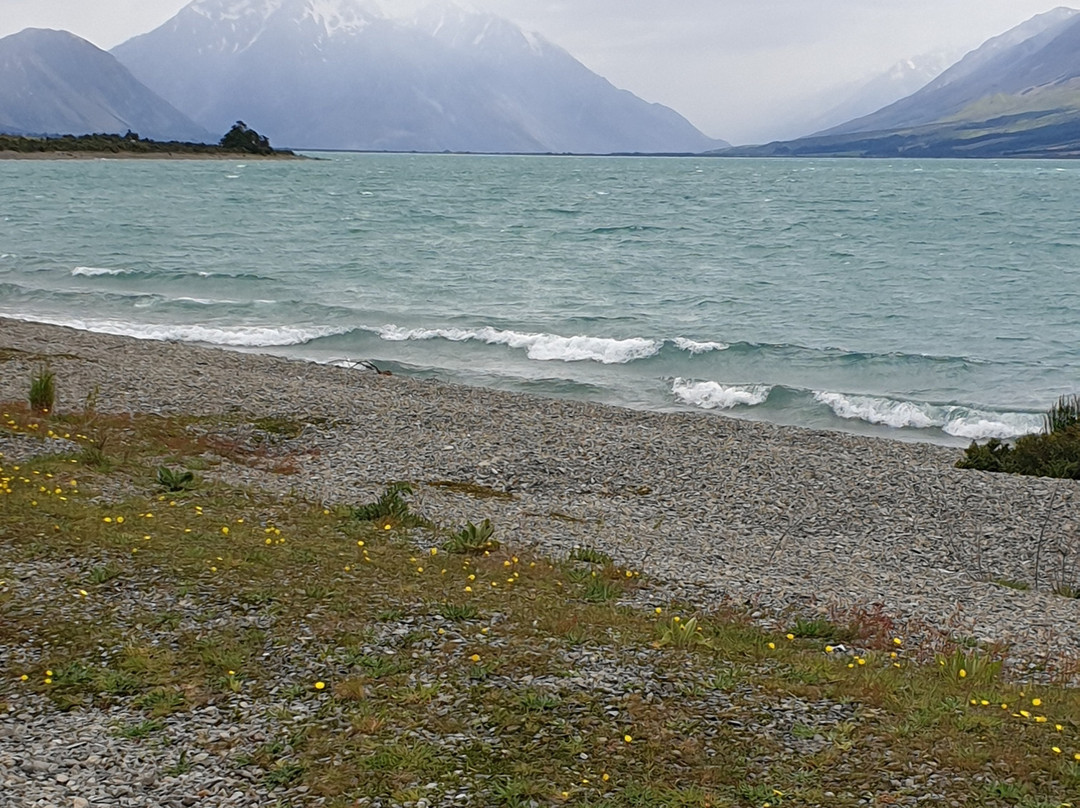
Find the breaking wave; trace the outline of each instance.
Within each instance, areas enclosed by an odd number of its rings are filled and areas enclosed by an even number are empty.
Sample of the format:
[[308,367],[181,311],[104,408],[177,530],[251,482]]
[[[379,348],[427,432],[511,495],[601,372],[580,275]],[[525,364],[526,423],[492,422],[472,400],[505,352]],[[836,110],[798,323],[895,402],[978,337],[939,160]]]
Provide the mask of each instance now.
[[768,385],[725,385],[711,381],[698,381],[676,378],[673,383],[672,391],[677,398],[683,402],[704,409],[731,409],[737,406],[756,406],[766,402],[773,388]]
[[231,347],[273,347],[301,345],[319,338],[345,333],[352,329],[327,326],[305,325],[262,326],[216,326],[196,324],[141,324],[104,320],[85,320],[34,316],[34,321],[69,327],[98,333],[152,340],[194,342]]
[[378,330],[379,337],[388,341],[444,339],[457,342],[476,341],[524,350],[529,358],[538,361],[593,361],[605,364],[623,364],[655,355],[663,346],[664,342],[645,338],[620,339],[585,336],[566,337],[543,333],[525,333],[486,327],[474,329],[450,328],[418,329],[406,329],[393,325],[387,325]]
[[839,418],[855,419],[899,429],[908,428],[920,429],[937,428],[949,435],[970,439],[1013,438],[1040,430],[1042,423],[1041,416],[1033,413],[988,411],[957,405],[942,405],[862,395],[852,395],[830,392],[813,392],[814,400],[829,407]]

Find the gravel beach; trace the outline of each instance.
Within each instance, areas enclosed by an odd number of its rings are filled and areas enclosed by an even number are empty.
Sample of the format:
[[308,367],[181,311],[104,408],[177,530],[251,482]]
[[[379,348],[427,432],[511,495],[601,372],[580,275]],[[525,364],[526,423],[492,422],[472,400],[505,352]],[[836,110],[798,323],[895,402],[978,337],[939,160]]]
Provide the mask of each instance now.
[[[420,483],[419,507],[442,522],[491,519],[506,542],[561,558],[576,545],[591,545],[653,576],[675,596],[705,607],[723,601],[749,605],[765,621],[793,610],[812,614],[878,607],[899,622],[933,627],[981,641],[1007,644],[1018,667],[1057,663],[1080,654],[1080,601],[1053,594],[1059,584],[1080,585],[1080,483],[956,470],[957,450],[695,414],[651,413],[467,387],[183,344],[144,341],[0,318],[0,399],[23,399],[34,364],[47,357],[57,377],[59,408],[78,408],[94,389],[99,410],[165,413],[242,413],[250,417],[288,416],[307,424],[300,435],[275,447],[299,472],[286,474],[225,463],[218,470],[238,482],[301,494],[328,503],[365,502],[392,480]],[[475,484],[513,495],[509,498],[476,498],[433,483]],[[1027,592],[995,581],[1028,584]]]
[[[548,399],[182,344],[144,341],[0,318],[0,400],[24,400],[31,372],[45,359],[56,374],[59,409],[80,409],[91,395],[100,411],[236,415],[235,440],[254,441],[252,420],[276,416],[305,424],[296,437],[277,436],[262,464],[221,463],[206,475],[331,503],[369,502],[390,481],[407,480],[417,485],[416,509],[444,524],[491,519],[504,543],[562,559],[574,546],[589,545],[649,575],[649,601],[681,600],[705,610],[721,605],[739,607],[769,628],[784,626],[795,615],[885,614],[911,638],[948,635],[1007,645],[1011,674],[1030,679],[1063,669],[1080,653],[1080,602],[1051,592],[1061,583],[1077,586],[1079,484],[955,470],[957,450],[757,423],[705,414],[660,414]],[[10,706],[0,718],[0,806],[242,806],[323,804],[301,788],[272,791],[234,760],[292,726],[273,716],[287,706],[300,722],[304,706],[278,695],[254,706],[241,695],[169,716],[159,733],[168,740],[153,749],[115,729],[141,720],[130,706],[60,712],[44,697],[0,692]],[[735,698],[715,689],[691,697],[647,649],[607,657],[584,648],[569,650],[566,663],[577,675],[545,684],[555,692],[590,691],[617,701],[632,690],[650,699],[691,699],[700,716],[726,715],[750,735],[777,737],[790,755],[819,740],[792,740],[795,723],[823,732],[853,718],[852,704],[764,700],[748,689]],[[895,787],[908,795],[900,804],[940,804],[950,779],[930,762]],[[73,559],[14,570],[23,603],[48,598],[48,583],[83,562]],[[192,601],[136,589],[117,592],[112,608],[159,608],[188,616],[198,609]],[[484,794],[433,782],[411,808],[492,804]],[[44,451],[71,451],[69,443],[0,436],[4,464]],[[274,663],[285,681],[312,681],[318,673],[304,649],[284,649]],[[206,605],[224,621],[257,621],[251,609],[234,600]],[[374,641],[389,647],[419,627],[433,635],[435,626],[399,625]],[[397,802],[376,800],[356,803],[389,808]],[[837,795],[835,805],[868,803]],[[477,498],[468,488],[504,494]]]

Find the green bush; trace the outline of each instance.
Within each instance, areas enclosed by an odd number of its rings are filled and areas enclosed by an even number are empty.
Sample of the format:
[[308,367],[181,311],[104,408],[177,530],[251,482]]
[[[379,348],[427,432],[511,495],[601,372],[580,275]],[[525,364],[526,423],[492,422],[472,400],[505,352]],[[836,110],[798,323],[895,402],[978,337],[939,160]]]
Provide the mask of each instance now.
[[1069,479],[1080,479],[1080,396],[1067,396],[1061,398],[1044,416],[1044,432],[1019,437],[1013,445],[993,438],[985,444],[972,443],[957,464],[957,468]]

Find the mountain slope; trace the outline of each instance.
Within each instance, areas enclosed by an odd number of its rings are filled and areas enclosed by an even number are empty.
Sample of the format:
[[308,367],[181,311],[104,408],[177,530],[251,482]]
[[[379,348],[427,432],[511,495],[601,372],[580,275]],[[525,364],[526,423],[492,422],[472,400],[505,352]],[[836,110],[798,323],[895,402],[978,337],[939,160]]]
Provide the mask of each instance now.
[[870,114],[918,91],[939,76],[956,61],[956,57],[950,58],[943,53],[934,53],[911,58],[896,63],[886,70],[844,88],[842,93],[836,90],[830,92],[828,105],[818,104],[818,110],[825,106],[826,110],[805,121],[800,134],[816,133]]
[[1074,9],[1059,8],[1037,16],[1001,35],[989,40],[919,91],[871,114],[837,126],[820,134],[843,134],[904,128],[930,124],[959,114],[968,106],[990,96],[1001,94],[1013,95],[1080,75],[1080,50],[1075,49],[1080,40],[1080,19]]
[[980,47],[919,91],[878,111],[807,138],[721,152],[730,156],[818,156],[1037,157],[1080,156],[1080,15],[1070,9],[1058,9],[1035,18]]
[[537,152],[702,151],[718,146],[674,111],[617,89],[556,46],[492,15],[468,13],[449,3],[438,3],[407,20],[392,17],[370,0],[195,0],[158,29],[123,43],[112,51],[138,78],[203,125],[215,131],[240,117],[280,144],[308,148],[387,150]]
[[44,29],[28,29],[0,40],[0,132],[35,135],[56,134],[125,133],[130,130],[150,139],[209,142],[211,135],[136,80],[114,57],[70,33]]

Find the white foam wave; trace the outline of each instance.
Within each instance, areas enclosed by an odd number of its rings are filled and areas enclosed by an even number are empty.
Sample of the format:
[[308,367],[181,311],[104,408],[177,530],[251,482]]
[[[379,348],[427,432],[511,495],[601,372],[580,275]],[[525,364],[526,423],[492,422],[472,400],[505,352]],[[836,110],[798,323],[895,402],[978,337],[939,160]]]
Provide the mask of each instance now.
[[730,346],[726,344],[717,342],[699,342],[685,338],[680,338],[673,339],[673,344],[678,348],[695,355],[715,351],[727,350]]
[[865,396],[853,396],[829,392],[814,392],[814,399],[830,407],[839,418],[863,420],[873,424],[882,424],[896,428],[927,428],[937,425],[927,410],[931,405]]
[[857,419],[894,428],[938,428],[950,435],[976,440],[994,438],[1008,439],[1039,431],[1041,424],[1041,417],[1032,413],[990,412],[954,405],[936,405],[928,403],[896,400],[883,397],[849,395],[830,392],[814,392],[814,399],[830,407],[837,416],[846,419]]
[[486,327],[477,329],[404,329],[394,325],[388,325],[378,330],[379,337],[389,341],[443,339],[459,342],[472,340],[524,350],[529,358],[538,361],[593,361],[605,364],[623,364],[655,355],[663,344],[654,340],[639,338],[620,339],[582,336],[567,337],[543,333],[523,333]]
[[317,338],[346,333],[352,329],[328,326],[301,325],[283,326],[213,326],[189,324],[141,324],[102,320],[92,320],[34,317],[34,321],[99,333],[143,339],[165,341],[197,342],[228,347],[263,347],[301,345]]
[[72,276],[99,276],[131,274],[132,271],[128,269],[116,269],[95,267],[83,266],[76,266],[71,273]]
[[731,409],[737,406],[756,406],[765,402],[773,388],[768,385],[725,385],[712,381],[698,381],[676,378],[673,383],[672,391],[674,395],[684,402],[703,409]]

